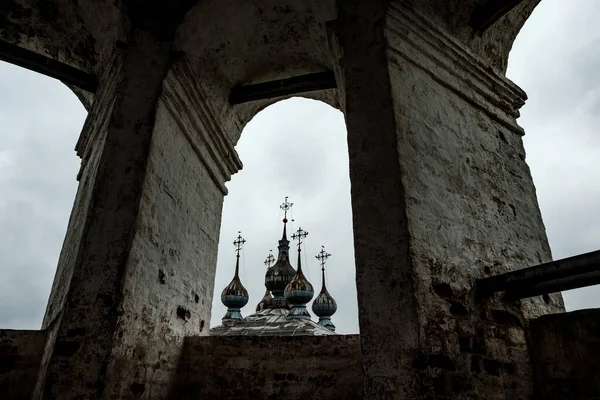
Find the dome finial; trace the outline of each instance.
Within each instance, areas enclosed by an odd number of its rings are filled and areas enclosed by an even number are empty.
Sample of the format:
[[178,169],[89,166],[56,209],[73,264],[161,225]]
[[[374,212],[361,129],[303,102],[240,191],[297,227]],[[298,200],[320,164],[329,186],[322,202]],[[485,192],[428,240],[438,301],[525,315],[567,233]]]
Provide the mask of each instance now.
[[[273,298],[268,288],[266,288],[265,294],[261,300],[256,307],[257,312],[268,308],[272,308]],[[272,250],[269,250],[269,254],[263,263],[267,266],[267,271],[275,261],[275,259],[272,253]]]
[[292,240],[297,240],[298,252],[298,272],[301,272],[301,260],[300,256],[301,250],[301,243],[302,245],[304,239],[308,236],[309,232],[305,231],[300,227],[299,228],[292,236]]
[[298,241],[298,263],[296,275],[289,284],[285,287],[284,295],[291,307],[291,308],[288,318],[293,318],[310,319],[310,315],[305,305],[311,300],[314,294],[313,288],[309,281],[304,277],[301,266],[301,244],[308,234],[309,233],[300,228],[292,236],[293,239]]
[[283,218],[284,228],[283,233],[282,240],[287,240],[286,232],[286,228],[288,220],[287,217],[287,213],[291,208],[293,205],[293,203],[288,202],[288,197],[290,196],[285,196],[284,203],[280,204],[280,209],[284,211],[284,220]]
[[335,326],[331,321],[331,316],[337,311],[337,305],[334,299],[329,294],[326,288],[325,275],[325,266],[327,259],[332,255],[325,251],[324,247],[323,245],[320,253],[315,257],[320,261],[322,272],[322,288],[320,293],[314,301],[312,307],[313,312],[319,317],[319,324],[335,332]]
[[223,323],[233,323],[242,321],[242,316],[240,310],[243,307],[248,303],[249,298],[248,293],[242,284],[239,278],[239,262],[241,249],[246,240],[242,238],[241,234],[238,230],[238,236],[233,243],[236,248],[236,264],[234,277],[227,287],[223,291],[221,295],[221,301],[228,308],[226,313],[222,320]]
[[275,259],[272,253],[272,250],[269,250],[269,254],[266,259],[265,258],[264,264],[267,265],[267,269],[271,267],[271,266],[275,261]]
[[284,202],[280,205],[280,209],[284,211],[284,218],[283,220],[284,226],[282,238],[279,240],[277,261],[271,266],[270,264],[265,276],[265,285],[272,294],[273,298],[270,308],[288,308],[288,304],[284,297],[284,291],[286,286],[293,278],[296,272],[291,265],[289,259],[289,241],[286,234],[287,213],[291,208],[293,204],[288,201],[288,196],[286,196]]

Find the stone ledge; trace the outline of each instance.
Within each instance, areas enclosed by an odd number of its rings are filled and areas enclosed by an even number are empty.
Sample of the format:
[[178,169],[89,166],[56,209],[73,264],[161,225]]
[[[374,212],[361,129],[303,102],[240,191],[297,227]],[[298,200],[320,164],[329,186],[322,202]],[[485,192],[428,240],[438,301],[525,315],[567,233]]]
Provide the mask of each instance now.
[[362,385],[363,381],[360,341],[359,335],[334,335],[317,337],[306,336],[290,337],[230,336],[186,337],[173,389],[173,397],[179,399],[215,398],[260,399],[272,398],[294,400],[303,400],[308,398],[357,400],[363,397]]
[[530,321],[530,344],[533,363],[540,399],[561,399],[596,400],[600,398],[600,309],[588,309],[566,313],[546,315]]

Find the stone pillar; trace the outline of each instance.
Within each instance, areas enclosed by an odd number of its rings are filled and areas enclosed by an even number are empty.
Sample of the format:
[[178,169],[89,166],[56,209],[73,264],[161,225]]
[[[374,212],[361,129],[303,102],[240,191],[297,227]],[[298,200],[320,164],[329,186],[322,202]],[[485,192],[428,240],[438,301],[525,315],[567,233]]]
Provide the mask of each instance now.
[[80,183],[44,322],[49,336],[36,390],[36,398],[165,398],[184,336],[203,334],[208,330],[215,272],[222,202],[226,191],[224,183],[241,165],[231,145],[210,119],[210,111],[188,77],[173,69],[171,42],[142,31],[133,31],[126,49],[118,51],[103,78],[77,147],[82,160]]
[[506,304],[496,299],[485,301],[475,298],[474,279],[548,261],[551,255],[522,143],[523,130],[515,122],[526,96],[520,89],[473,54],[467,47],[403,2],[348,2],[340,3],[340,16],[333,29],[337,32],[340,60],[338,75],[348,131],[357,280],[366,399],[474,398],[484,396],[488,399],[532,398],[533,380],[525,333],[527,317],[564,309],[559,295]]

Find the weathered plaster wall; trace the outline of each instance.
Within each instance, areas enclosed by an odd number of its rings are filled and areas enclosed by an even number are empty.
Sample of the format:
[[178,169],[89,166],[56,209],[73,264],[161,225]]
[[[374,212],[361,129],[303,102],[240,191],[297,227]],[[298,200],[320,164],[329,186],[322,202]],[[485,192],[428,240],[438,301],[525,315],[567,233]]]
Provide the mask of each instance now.
[[568,313],[547,315],[531,321],[529,338],[539,398],[545,400],[560,400],[567,399],[590,400],[600,398],[600,309],[587,309]]
[[35,385],[46,339],[46,331],[20,330],[0,330],[0,396],[5,399],[18,400],[26,400],[30,399]]
[[487,399],[530,398],[533,393],[533,382],[527,345],[525,339],[526,317],[564,310],[560,295],[507,304],[493,300],[486,304],[476,301],[472,288],[476,278],[550,261],[551,256],[522,142],[522,129],[514,122],[525,96],[514,84],[490,70],[459,43],[410,10],[393,7],[389,13],[386,34],[388,41],[389,72],[393,95],[400,169],[406,193],[406,209],[411,240],[412,277],[418,317],[419,352],[414,355],[413,366],[429,385],[419,388],[420,395],[472,398],[476,394],[486,393]]
[[[81,166],[78,176],[79,184],[70,216],[66,233],[47,305],[42,327],[47,330],[48,336],[40,370],[41,372],[36,387],[36,395],[41,395],[44,389],[46,376],[46,370],[55,351],[56,340],[62,317],[71,285],[71,281],[76,270],[77,258],[83,235],[88,214],[98,167],[104,146],[109,125],[115,102],[116,88],[118,81],[117,77],[121,67],[121,57],[115,57],[112,61],[112,68],[107,69],[103,84],[96,96],[97,102],[96,107],[92,108],[87,117],[75,150],[81,158]],[[59,343],[56,355],[61,357],[61,350],[69,349],[69,344]]]
[[211,176],[218,163],[205,151],[219,139],[208,123],[209,116],[194,104],[193,93],[186,91],[178,85],[178,77],[172,74],[165,83],[167,87],[159,104],[134,239],[123,281],[123,308],[116,334],[118,338],[114,343],[109,378],[113,380],[106,395],[110,398],[164,398],[179,357],[184,336],[208,334],[224,191],[224,179],[215,181]]
[[102,0],[78,3],[66,0],[38,1],[30,0],[3,0],[0,4],[0,39],[55,59],[88,72],[101,73],[108,62],[117,39],[123,37],[124,33],[122,9],[119,1]]
[[[59,267],[57,274],[66,277],[64,284],[55,285],[51,297],[57,300],[53,309],[49,305],[44,323],[55,326],[56,342],[53,347],[48,346],[46,374],[39,377],[36,398],[56,398],[73,397],[100,398],[106,387],[106,376],[119,319],[122,315],[124,278],[135,231],[159,96],[162,90],[162,84],[171,63],[169,42],[161,42],[144,32],[136,32],[128,49],[124,52],[122,65],[108,81],[101,81],[101,87],[114,84],[116,92],[105,102],[98,98],[93,106],[101,114],[109,111],[106,125],[99,124],[82,137],[78,146],[84,168],[83,176],[88,169],[94,181],[80,184],[77,197],[81,202],[75,206],[71,219],[75,229],[69,230],[63,252],[68,255],[66,264]],[[91,164],[86,156],[90,152],[99,158]],[[112,102],[113,106],[107,111],[98,108]]]
[[[327,24],[336,18],[336,1],[309,0],[303,1],[275,0],[241,1],[233,0],[209,0],[200,2],[188,12],[178,29],[175,44],[176,48],[186,53],[191,67],[202,80],[228,135],[237,142],[244,126],[259,110],[280,99],[275,99],[230,106],[227,100],[231,88],[237,85],[261,82],[328,70],[337,62],[331,55],[328,39]],[[304,95],[323,100],[336,108],[337,102],[335,90],[308,93]],[[215,24],[214,20],[228,20],[227,25]]]
[[278,399],[303,400],[307,399],[342,400],[362,399],[362,371],[359,335],[337,335],[324,337],[258,337],[248,336],[226,337],[192,337],[186,338],[181,361],[171,399],[196,399],[201,398],[214,399],[218,398],[243,400]]

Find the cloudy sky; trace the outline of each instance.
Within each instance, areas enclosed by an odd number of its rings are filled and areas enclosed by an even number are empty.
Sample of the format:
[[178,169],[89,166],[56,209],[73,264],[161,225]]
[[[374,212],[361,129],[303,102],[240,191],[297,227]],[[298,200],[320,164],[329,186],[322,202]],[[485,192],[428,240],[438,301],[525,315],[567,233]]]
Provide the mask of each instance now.
[[[246,128],[237,148],[245,168],[228,183],[230,193],[225,200],[212,323],[218,324],[225,310],[218,300],[220,292],[232,277],[235,258],[232,243],[239,229],[247,240],[242,259],[242,279],[252,298],[242,313],[249,314],[263,295],[264,260],[271,248],[275,253],[282,226],[279,205],[287,195],[294,204],[292,214],[294,229],[301,227],[309,232],[303,251],[303,262],[309,278],[317,290],[320,286],[319,267],[315,256],[323,244],[332,255],[328,264],[328,286],[340,308],[333,320],[342,334],[358,332],[346,135],[342,114],[322,103],[303,99],[293,99],[275,104],[257,115]],[[517,39],[510,60],[508,76],[528,93],[529,99],[518,122],[526,129],[525,144],[554,258],[560,258],[600,249],[600,188],[598,174],[600,167],[600,137],[594,129],[600,124],[600,26],[594,19],[600,14],[600,3],[588,0],[543,0]],[[58,81],[0,62],[0,270],[0,328],[38,329],[42,319],[75,192],[79,161],[73,150],[86,113],[74,95]],[[568,310],[600,306],[600,286],[563,293]]]

